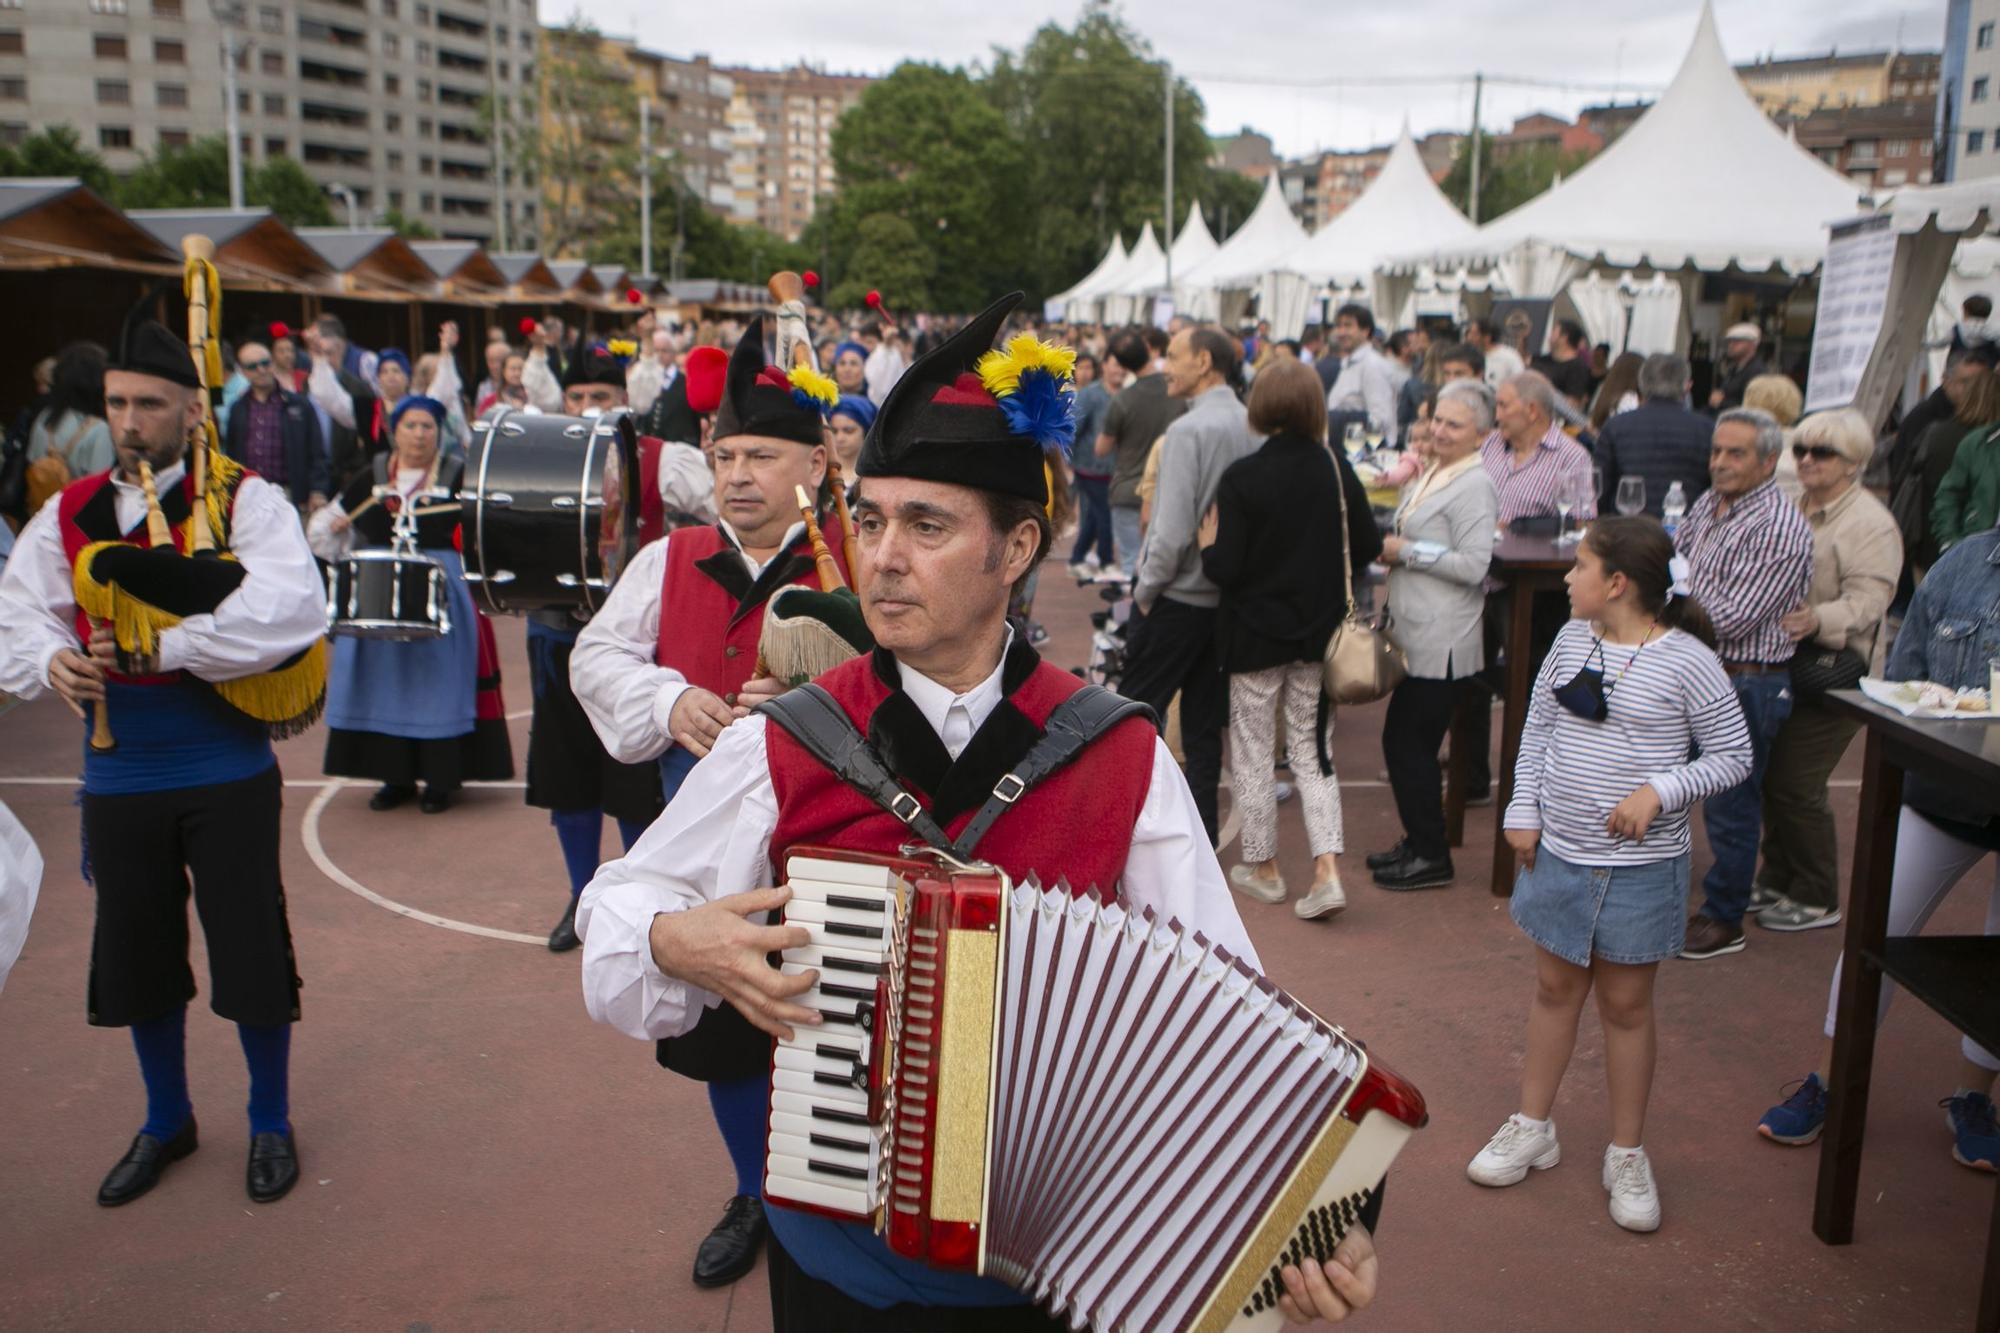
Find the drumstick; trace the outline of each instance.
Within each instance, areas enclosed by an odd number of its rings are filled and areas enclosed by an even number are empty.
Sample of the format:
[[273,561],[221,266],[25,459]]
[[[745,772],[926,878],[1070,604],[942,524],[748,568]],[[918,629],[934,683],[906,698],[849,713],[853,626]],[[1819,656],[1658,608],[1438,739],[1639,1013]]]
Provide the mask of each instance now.
[[813,550],[821,591],[829,592],[846,586],[818,524],[812,499],[803,486],[795,486],[796,496]]

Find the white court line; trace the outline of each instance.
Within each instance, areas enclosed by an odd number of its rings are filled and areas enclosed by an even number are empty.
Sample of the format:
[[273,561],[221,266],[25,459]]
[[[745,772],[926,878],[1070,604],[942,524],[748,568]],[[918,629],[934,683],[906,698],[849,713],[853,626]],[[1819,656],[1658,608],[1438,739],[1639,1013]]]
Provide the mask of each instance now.
[[523,934],[460,921],[415,909],[387,898],[371,890],[341,870],[326,854],[319,833],[320,812],[350,783],[341,779],[333,779],[320,784],[324,788],[308,806],[302,821],[301,836],[308,856],[326,877],[364,899],[399,915],[424,923],[480,937],[547,947],[546,937]]

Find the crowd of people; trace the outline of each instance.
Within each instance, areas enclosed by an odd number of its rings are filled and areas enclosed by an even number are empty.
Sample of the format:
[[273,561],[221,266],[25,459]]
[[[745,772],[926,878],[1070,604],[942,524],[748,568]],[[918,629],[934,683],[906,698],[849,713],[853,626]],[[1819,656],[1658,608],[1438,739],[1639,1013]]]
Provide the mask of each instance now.
[[[682,325],[646,311],[598,336],[546,319],[493,330],[466,391],[459,328],[447,321],[421,354],[355,346],[337,317],[247,330],[230,345],[219,419],[223,456],[244,468],[285,578],[399,542],[434,561],[445,582],[449,630],[420,642],[339,638],[332,653],[325,772],[378,783],[369,806],[445,812],[463,782],[512,776],[494,628],[469,593],[452,528],[474,424],[504,412],[581,415],[628,407],[654,451],[648,541],[598,616],[532,615],[528,802],[549,811],[571,883],[550,949],[583,948],[591,1013],[659,1046],[661,1063],[705,1081],[739,1184],[694,1269],[711,1286],[747,1272],[766,1233],[758,1186],[768,1033],[802,1021],[792,984],[725,969],[720,951],[780,948],[773,935],[676,935],[719,901],[765,893],[744,870],[802,834],[789,794],[811,788],[751,710],[785,691],[751,665],[765,604],[812,573],[813,551],[792,495],[848,477],[870,575],[895,590],[870,601],[877,667],[828,675],[857,728],[885,727],[904,777],[936,795],[997,777],[986,719],[1044,718],[1066,693],[1034,655],[1036,571],[1047,558],[1126,603],[1116,689],[1152,709],[1162,740],[1120,722],[1091,753],[1099,800],[1131,799],[1105,867],[1134,867],[1218,844],[1226,738],[1239,852],[1173,905],[1255,961],[1229,893],[1323,920],[1344,910],[1350,881],[1325,661],[1336,633],[1372,601],[1402,666],[1380,722],[1382,763],[1402,835],[1365,855],[1367,881],[1392,894],[1453,886],[1442,754],[1457,746],[1467,804],[1492,803],[1520,865],[1510,911],[1536,957],[1518,1108],[1466,1166],[1472,1181],[1506,1187],[1561,1159],[1551,1110],[1591,994],[1604,1027],[1612,1133],[1602,1164],[1612,1220],[1636,1232],[1660,1225],[1661,1199],[1643,1138],[1656,1043],[1652,996],[1659,964],[1742,953],[1749,919],[1776,936],[1840,923],[1839,839],[1826,785],[1857,733],[1822,697],[1869,674],[1982,688],[2000,639],[2000,356],[1970,310],[1940,386],[1883,439],[1852,410],[1803,415],[1798,384],[1766,366],[1757,324],[1731,325],[1703,402],[1688,358],[1609,354],[1560,318],[1537,349],[1525,314],[1387,331],[1358,303],[1292,341],[1175,317],[1166,328],[1049,324],[1001,304],[976,321],[812,314],[807,335],[825,376],[768,365],[759,319]],[[25,529],[0,582],[0,690],[100,703],[132,663],[65,614],[77,488],[113,476],[118,531],[134,527],[128,453],[180,487],[169,410],[137,395],[174,357],[77,343],[44,364],[16,430],[20,484],[0,504]],[[1890,929],[1914,932],[2000,840],[1992,797],[1911,782],[1902,815]],[[100,1200],[137,1198],[193,1141],[172,976],[91,1020],[133,1024],[150,1114]],[[853,1260],[855,1238],[793,1219],[776,1229],[772,1285],[803,1321],[816,1302],[987,1304],[997,1293]],[[252,1198],[278,1198],[296,1177],[276,1031],[297,995],[262,962],[240,1011],[247,1059],[270,1093],[253,1107]],[[1575,553],[1565,592],[1528,606],[1530,653],[1512,661],[1501,636],[1520,593],[1495,576],[1496,544],[1516,534]],[[2000,1059],[1969,1040],[1947,1106],[1956,1160],[1988,1171],[2000,1164],[1992,1090]],[[1826,1057],[1756,1127],[1781,1145],[1813,1142],[1827,1113]],[[1288,1285],[1291,1314],[1372,1297],[1372,1249]],[[1013,380],[980,376],[1021,335],[1013,376],[1062,365],[1061,426],[1012,410]],[[1513,774],[1493,772],[1491,711],[1510,680],[1528,682],[1528,713]],[[1311,865],[1282,864],[1277,822],[1295,798]],[[203,778],[204,791],[262,777],[249,752]],[[87,825],[131,793],[114,775],[85,801]],[[602,866],[604,815],[617,821],[627,858]],[[1709,856],[1697,866],[1690,827],[1699,804]],[[715,781],[681,791],[699,761]]]

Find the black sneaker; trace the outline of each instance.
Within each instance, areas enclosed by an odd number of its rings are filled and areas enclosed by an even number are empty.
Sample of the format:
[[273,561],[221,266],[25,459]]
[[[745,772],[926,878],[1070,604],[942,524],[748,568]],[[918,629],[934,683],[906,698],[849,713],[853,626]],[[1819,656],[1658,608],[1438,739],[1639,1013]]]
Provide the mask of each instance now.
[[1424,859],[1412,853],[1408,858],[1391,866],[1373,871],[1374,881],[1378,886],[1391,891],[1405,891],[1449,886],[1455,878],[1455,870],[1448,854],[1435,859]]
[[1368,854],[1365,859],[1366,866],[1372,872],[1388,869],[1412,857],[1413,852],[1407,839],[1403,839],[1387,851]]

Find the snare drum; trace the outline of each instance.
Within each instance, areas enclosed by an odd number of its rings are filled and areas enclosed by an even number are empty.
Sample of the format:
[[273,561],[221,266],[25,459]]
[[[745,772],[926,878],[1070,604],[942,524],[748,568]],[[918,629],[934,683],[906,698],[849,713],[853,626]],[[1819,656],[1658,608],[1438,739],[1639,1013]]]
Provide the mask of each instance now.
[[628,409],[618,409],[593,418],[525,414],[511,408],[490,421],[475,422],[462,487],[464,575],[476,598],[493,614],[558,609],[596,612],[639,544],[638,444],[634,418]]
[[422,553],[373,548],[356,551],[327,568],[328,612],[332,634],[368,639],[421,640],[440,638],[451,631],[445,570],[437,561]]

